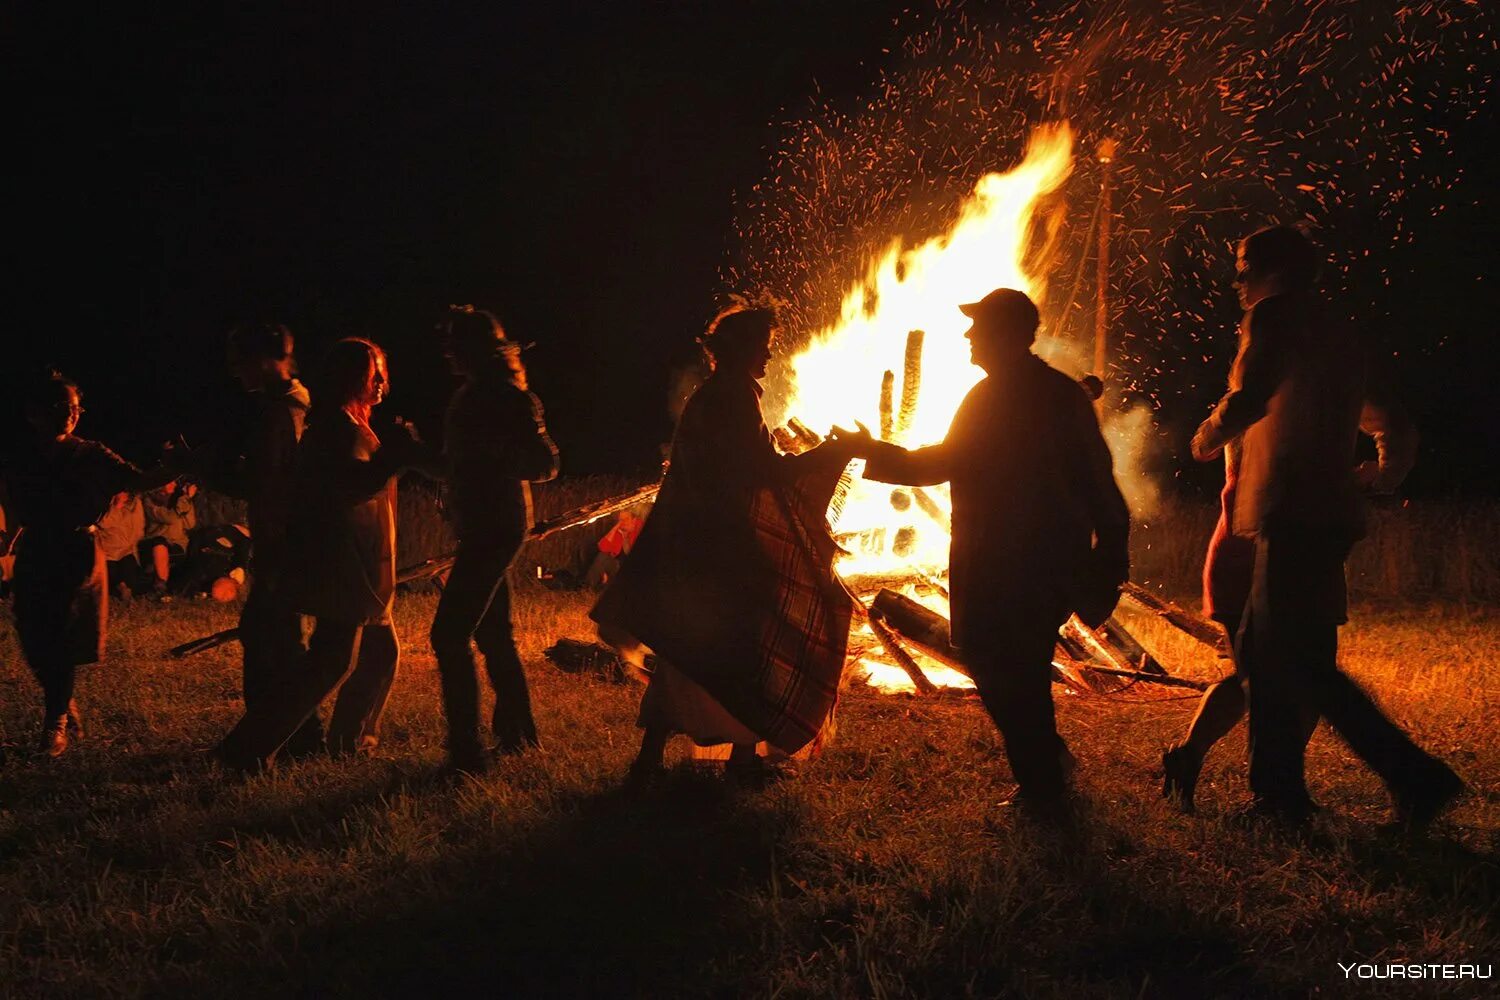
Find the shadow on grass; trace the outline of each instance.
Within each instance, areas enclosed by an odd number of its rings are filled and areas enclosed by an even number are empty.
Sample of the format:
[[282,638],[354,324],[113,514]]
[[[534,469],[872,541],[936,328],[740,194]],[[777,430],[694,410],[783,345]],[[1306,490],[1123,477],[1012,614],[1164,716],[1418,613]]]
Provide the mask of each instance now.
[[[708,982],[727,983],[762,947],[758,936],[749,933],[736,893],[767,885],[788,820],[754,796],[738,794],[717,780],[675,774],[663,787],[635,796],[615,791],[559,798],[542,821],[488,844],[465,837],[466,847],[373,883],[372,888],[345,901],[332,914],[284,935],[288,966],[302,996],[440,996],[453,991],[499,996],[667,995]],[[252,966],[230,982],[253,983],[267,971]]]

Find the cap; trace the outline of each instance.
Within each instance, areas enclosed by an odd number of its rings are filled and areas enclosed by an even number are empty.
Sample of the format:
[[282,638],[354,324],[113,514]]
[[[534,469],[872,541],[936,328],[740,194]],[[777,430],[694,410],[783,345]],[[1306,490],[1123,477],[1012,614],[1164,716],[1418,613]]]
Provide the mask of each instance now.
[[1025,293],[1012,288],[997,288],[978,301],[959,305],[959,309],[965,315],[976,321],[1025,335],[1033,338],[1040,322],[1039,314],[1035,305]]

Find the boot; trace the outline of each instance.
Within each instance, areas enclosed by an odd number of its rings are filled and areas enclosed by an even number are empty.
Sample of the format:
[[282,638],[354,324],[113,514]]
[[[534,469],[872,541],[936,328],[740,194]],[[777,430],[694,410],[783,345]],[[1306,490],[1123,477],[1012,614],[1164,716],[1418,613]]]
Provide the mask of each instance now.
[[81,719],[81,715],[76,700],[70,700],[68,707],[67,718],[68,726],[71,731],[72,737],[76,739],[82,739],[84,735],[84,728]]
[[64,714],[46,721],[41,735],[39,748],[48,758],[58,758],[66,752],[69,746],[68,727],[68,716]]

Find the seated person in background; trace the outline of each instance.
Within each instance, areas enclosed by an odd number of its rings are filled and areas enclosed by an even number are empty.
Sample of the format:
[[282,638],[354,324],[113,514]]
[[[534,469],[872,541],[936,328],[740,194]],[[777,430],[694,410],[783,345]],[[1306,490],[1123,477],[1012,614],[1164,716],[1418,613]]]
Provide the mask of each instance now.
[[615,523],[597,544],[597,552],[586,575],[586,584],[593,589],[600,589],[613,579],[626,555],[631,551],[644,523],[644,513],[631,506],[620,512]]
[[152,591],[159,596],[166,594],[174,555],[179,559],[188,551],[191,533],[197,524],[193,500],[197,490],[196,484],[173,480],[160,489],[146,494],[143,499],[145,518],[145,540],[141,543],[140,551],[152,575]]
[[106,562],[109,587],[123,599],[150,586],[137,554],[138,549],[145,537],[145,512],[141,497],[123,491],[112,498],[107,512],[97,525],[96,534]]

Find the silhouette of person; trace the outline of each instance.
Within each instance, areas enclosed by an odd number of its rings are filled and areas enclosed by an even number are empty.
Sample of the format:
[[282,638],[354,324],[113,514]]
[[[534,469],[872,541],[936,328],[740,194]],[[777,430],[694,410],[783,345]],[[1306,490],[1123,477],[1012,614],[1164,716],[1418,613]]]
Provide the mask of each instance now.
[[[1221,512],[1206,552],[1203,573],[1203,605],[1206,616],[1222,625],[1231,644],[1237,635],[1253,580],[1255,547],[1253,536],[1236,533],[1232,524],[1239,470],[1239,441],[1229,440],[1224,447],[1225,483],[1221,493]],[[1246,690],[1244,674],[1237,670],[1235,676],[1214,684],[1205,692],[1184,739],[1163,753],[1163,794],[1185,812],[1193,813],[1196,784],[1205,759],[1211,748],[1245,716]],[[1378,458],[1355,468],[1361,486],[1376,494],[1392,494],[1415,463],[1418,434],[1401,406],[1367,390],[1358,428],[1375,441]],[[1304,715],[1304,744],[1315,729],[1316,716]],[[1248,310],[1254,303],[1248,300],[1246,282],[1236,281],[1242,305]],[[1278,288],[1283,279],[1277,274],[1266,284]]]
[[496,700],[490,725],[497,752],[514,753],[539,743],[526,680],[515,644],[508,571],[532,523],[530,482],[550,481],[558,472],[558,451],[545,429],[541,401],[529,391],[519,345],[507,339],[500,323],[491,313],[468,306],[455,308],[443,329],[443,349],[454,372],[464,378],[446,410],[444,447],[448,484],[448,509],[460,544],[433,620],[430,637],[439,666],[448,732],[448,767],[473,773],[484,771],[489,763],[478,734],[479,698],[473,644],[478,644]]
[[[1422,829],[1456,797],[1464,786],[1452,770],[1417,747],[1337,665],[1337,631],[1347,617],[1343,561],[1366,529],[1359,482],[1376,477],[1356,470],[1356,442],[1362,425],[1387,450],[1386,471],[1396,481],[1410,461],[1394,458],[1390,412],[1368,405],[1366,359],[1362,343],[1317,291],[1318,256],[1310,241],[1295,228],[1278,226],[1252,233],[1238,248],[1236,270],[1245,315],[1229,389],[1194,435],[1191,452],[1200,461],[1212,460],[1234,442],[1232,500],[1225,505],[1226,528],[1251,546],[1249,581],[1235,643],[1236,668],[1249,683],[1251,814],[1300,824],[1315,807],[1305,787],[1304,747],[1318,717],[1324,717],[1389,786],[1401,824]],[[1185,801],[1196,774],[1191,755],[1168,755],[1168,784],[1176,782]],[[1211,696],[1231,701],[1229,686]]]
[[1078,382],[1052,368],[1030,351],[1040,320],[1034,303],[1019,290],[1002,288],[959,308],[974,321],[967,335],[973,362],[987,373],[961,403],[943,443],[909,451],[860,433],[835,432],[868,461],[863,476],[877,481],[913,485],[950,482],[953,507],[950,576],[952,638],[961,651],[985,707],[1001,733],[1019,790],[1014,803],[1046,814],[1067,802],[1066,762],[1072,759],[1056,729],[1051,690],[1051,662],[1060,627],[1072,611],[1094,626],[1111,614],[1128,574],[1129,513],[1113,476],[1112,461],[1089,399]]
[[77,667],[102,660],[109,612],[106,562],[94,529],[116,495],[154,489],[177,474],[163,466],[144,473],[103,445],[74,434],[83,410],[78,385],[58,372],[48,372],[23,386],[22,401],[33,433],[6,471],[11,516],[24,528],[16,542],[13,586],[15,623],[23,653],[45,696],[40,750],[51,758],[67,752],[70,738],[82,736],[81,718],[73,698]]
[[[288,672],[298,669],[306,649],[300,615],[291,596],[288,575],[296,571],[296,558],[287,538],[294,501],[297,451],[311,404],[309,392],[296,376],[295,343],[291,331],[279,323],[255,322],[233,327],[228,336],[226,356],[228,368],[254,404],[248,420],[231,446],[220,448],[197,470],[216,490],[246,501],[250,532],[252,585],[241,612],[238,635],[243,649],[242,688],[246,712],[279,697]],[[315,710],[287,742],[281,753],[288,757],[304,757],[323,750],[323,724]]]
[[325,697],[339,690],[328,731],[328,749],[338,755],[371,750],[378,742],[378,722],[398,668],[399,646],[391,618],[395,587],[396,524],[394,507],[397,475],[404,469],[427,466],[431,459],[408,425],[395,423],[382,442],[369,425],[373,409],[383,401],[389,386],[385,353],[369,340],[351,338],[336,342],[328,357],[316,404],[298,448],[293,491],[298,501],[289,523],[286,575],[295,609],[317,619],[305,653],[296,669],[285,673],[274,696],[256,700],[215,751],[220,760],[234,770],[258,772],[307,721]]
[[602,637],[639,664],[644,649],[655,653],[656,665],[641,704],[642,745],[628,779],[637,783],[661,770],[665,747],[674,733],[685,733],[699,745],[732,744],[726,776],[757,782],[769,774],[756,746],[764,740],[772,753],[791,755],[817,743],[835,709],[853,603],[831,572],[835,546],[826,524],[827,505],[850,456],[847,446],[826,444],[796,457],[777,454],[761,416],[759,383],[769,362],[777,318],[770,309],[735,308],[716,317],[702,341],[713,361],[713,372],[685,404],[675,435],[662,488],[630,554],[591,612]]

